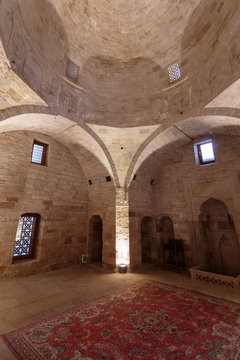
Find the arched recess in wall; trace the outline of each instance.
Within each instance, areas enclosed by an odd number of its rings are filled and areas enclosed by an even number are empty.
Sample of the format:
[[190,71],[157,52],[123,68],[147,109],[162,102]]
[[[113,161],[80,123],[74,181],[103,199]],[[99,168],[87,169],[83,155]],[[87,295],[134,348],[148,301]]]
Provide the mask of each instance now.
[[200,246],[203,264],[207,271],[218,273],[231,276],[235,276],[240,274],[240,247],[237,234],[235,229],[235,225],[232,217],[229,213],[227,206],[221,201],[213,198],[210,198],[201,205],[199,218],[200,234]]
[[155,226],[154,222],[152,218],[148,216],[144,216],[141,222],[141,247],[142,259],[142,263],[156,263],[157,257],[156,250],[156,233]]
[[[210,137],[215,134],[222,135],[235,135],[240,134],[240,112],[238,108],[234,110],[229,108],[219,108],[218,112],[223,114],[216,115],[217,111],[216,108],[205,109],[206,115],[188,118],[175,123],[175,124],[163,130],[161,127],[154,132],[140,147],[136,152],[128,169],[124,187],[128,189],[132,182],[134,175],[138,173],[138,171],[142,164],[147,162],[150,156],[154,156],[157,151],[164,150],[171,147],[183,146],[194,141],[194,139],[206,136]],[[235,112],[235,118],[231,115]]]
[[87,179],[93,177],[102,177],[104,180],[107,175],[109,175],[115,180],[116,178],[108,159],[102,148],[90,134],[76,123],[61,116],[57,116],[45,114],[30,113],[32,114],[22,114],[0,121],[0,132],[19,131],[29,131],[36,132],[51,136],[53,139],[58,141],[68,148],[77,159],[82,167]]
[[101,217],[98,215],[93,215],[90,220],[89,225],[88,246],[88,259],[90,263],[101,263],[102,261],[102,253],[103,245],[102,236],[103,226]]
[[[102,209],[105,217],[108,207],[114,207],[115,203],[115,186],[118,181],[107,156],[96,139],[92,136],[84,129],[74,122],[60,116],[56,116],[45,114],[32,113],[30,114],[22,114],[0,121],[0,133],[14,133],[13,140],[17,133],[29,133],[39,135],[40,141],[42,135],[46,135],[68,150],[78,162],[84,174],[80,180],[86,184],[86,189],[88,193],[87,206],[89,211],[93,213]],[[108,245],[103,248],[103,260],[105,265],[113,266],[114,256],[109,257],[108,253],[115,254],[116,246],[114,235],[108,241]],[[80,234],[79,241],[81,247],[85,246],[84,253],[86,253],[86,237]],[[116,217],[111,218],[108,215],[108,226],[112,228]],[[30,164],[31,148],[29,146],[29,158],[26,159]],[[111,182],[106,181],[107,177],[111,177]],[[72,241],[67,238],[66,241]]]

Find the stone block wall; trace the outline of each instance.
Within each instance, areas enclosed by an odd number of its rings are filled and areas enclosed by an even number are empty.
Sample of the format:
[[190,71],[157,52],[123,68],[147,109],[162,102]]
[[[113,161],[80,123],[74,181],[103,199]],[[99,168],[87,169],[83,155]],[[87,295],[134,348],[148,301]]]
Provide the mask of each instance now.
[[96,215],[100,216],[103,224],[102,231],[103,248],[102,253],[102,259],[103,267],[109,269],[115,269],[116,263],[115,238],[115,207],[116,201],[115,188],[113,180],[107,182],[106,180],[107,172],[105,177],[103,173],[102,175],[93,179],[92,185],[88,185],[88,223],[87,238],[88,236],[87,245],[87,256],[88,254],[88,245],[91,241],[89,227],[92,216]]
[[[239,180],[240,160],[240,139],[236,136],[225,136],[217,135],[212,138],[214,145],[216,164],[201,166],[196,166],[193,148],[194,141],[184,146],[177,148],[166,149],[161,152],[157,152],[149,158],[139,171],[137,177],[138,181],[133,181],[130,188],[130,229],[131,257],[132,266],[138,266],[141,262],[141,223],[143,216],[151,216],[156,223],[156,241],[160,241],[157,225],[161,216],[169,216],[173,221],[175,238],[182,238],[184,241],[184,246],[186,261],[188,267],[199,262],[201,250],[201,243],[199,243],[199,222],[200,208],[203,202],[210,198],[214,198],[223,202],[228,208],[230,214],[234,221],[239,240],[240,238],[240,229],[239,225],[240,221],[240,184]],[[155,181],[154,185],[149,186],[148,182],[152,176]]]
[[[0,133],[0,245],[0,277],[8,276],[27,275],[34,273],[63,267],[80,261],[82,253],[86,253],[87,225],[87,181],[79,164],[66,147],[46,136],[36,132],[16,132]],[[33,260],[17,261],[12,265],[12,259],[17,226],[19,217],[25,213],[37,213],[41,216],[37,242],[36,256]],[[32,144],[34,139],[41,141],[48,144],[47,153],[47,162],[46,166],[31,163]]]

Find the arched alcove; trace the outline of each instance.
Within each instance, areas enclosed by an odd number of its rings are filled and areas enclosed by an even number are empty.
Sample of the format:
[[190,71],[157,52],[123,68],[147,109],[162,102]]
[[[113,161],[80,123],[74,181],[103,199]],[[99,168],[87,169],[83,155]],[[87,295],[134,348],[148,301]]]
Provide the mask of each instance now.
[[100,216],[98,215],[93,215],[90,220],[89,227],[88,251],[88,257],[90,262],[93,263],[98,263],[102,262],[102,220]]
[[142,220],[141,225],[141,238],[142,258],[142,263],[156,263],[157,258],[156,247],[156,239],[155,226],[152,218],[148,216],[144,216]]
[[213,198],[210,198],[201,205],[201,212],[199,216],[201,238],[200,247],[205,268],[209,271],[226,275],[237,276],[240,272],[240,247],[233,219],[229,213],[227,206],[223,202]]

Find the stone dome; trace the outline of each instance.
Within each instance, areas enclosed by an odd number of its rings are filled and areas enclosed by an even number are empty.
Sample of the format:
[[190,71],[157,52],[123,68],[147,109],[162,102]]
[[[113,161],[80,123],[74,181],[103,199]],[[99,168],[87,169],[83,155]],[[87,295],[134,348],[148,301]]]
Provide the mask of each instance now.
[[[0,29],[5,51],[12,67],[38,94],[52,109],[59,109],[61,103],[61,114],[70,117],[75,121],[120,127],[159,124],[182,113],[189,113],[200,106],[205,105],[211,100],[229,83],[238,76],[238,63],[232,63],[231,54],[238,54],[239,49],[234,40],[239,32],[239,5],[233,0],[226,2],[199,0],[184,1],[152,0],[119,1],[115,0],[44,0],[40,1],[30,0],[1,0],[0,5]],[[182,77],[171,84],[168,74],[168,65],[178,62]],[[75,80],[66,75],[69,60],[75,64],[78,75]],[[218,74],[222,81],[214,79]],[[220,55],[222,62],[216,62]]]

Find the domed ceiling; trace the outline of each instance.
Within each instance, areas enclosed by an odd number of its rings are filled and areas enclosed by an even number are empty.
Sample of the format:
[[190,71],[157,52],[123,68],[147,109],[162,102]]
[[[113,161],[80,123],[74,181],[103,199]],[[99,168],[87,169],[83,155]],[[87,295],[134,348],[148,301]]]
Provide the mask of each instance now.
[[[235,79],[239,77],[240,49],[235,40],[239,30],[239,4],[234,0],[223,1],[217,0],[63,0],[23,0],[0,0],[0,32],[5,51],[14,71],[54,110],[77,121],[120,127],[157,124],[190,111],[196,107],[205,105]],[[176,62],[180,65],[182,77],[175,82],[169,83],[168,66]],[[79,73],[75,81],[65,74],[69,60],[78,65]]]

